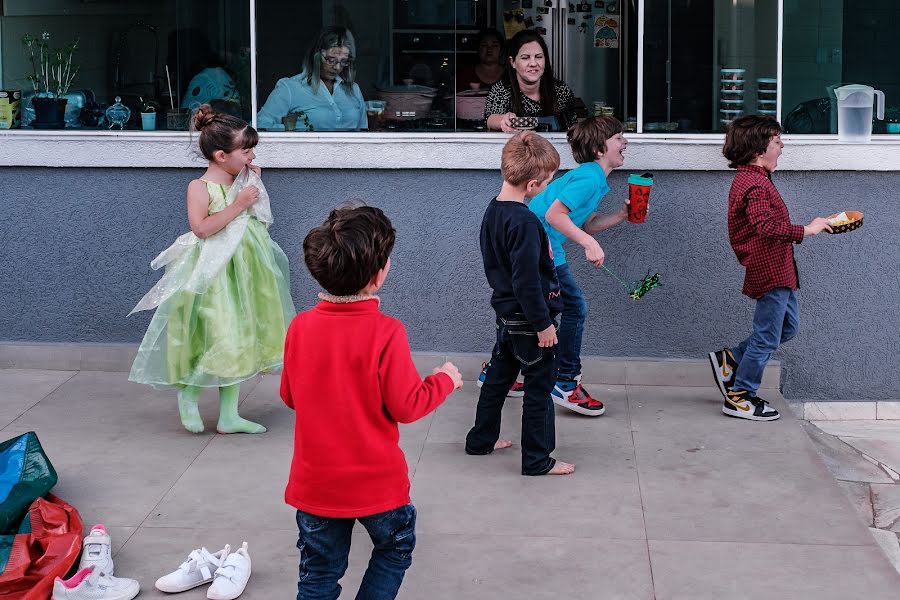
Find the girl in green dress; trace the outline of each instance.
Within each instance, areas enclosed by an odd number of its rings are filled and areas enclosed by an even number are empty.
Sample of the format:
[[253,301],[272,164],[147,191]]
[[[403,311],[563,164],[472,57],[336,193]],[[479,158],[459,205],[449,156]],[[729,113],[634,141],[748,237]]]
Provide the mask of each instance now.
[[259,134],[245,122],[231,115],[214,113],[208,105],[201,106],[193,118],[194,129],[199,132],[199,150],[210,163],[204,175],[189,184],[187,194],[188,221],[191,229],[150,263],[153,270],[165,266],[165,275],[141,300],[131,313],[156,308],[130,373],[129,380],[165,389],[177,389],[179,410],[183,426],[193,433],[204,429],[197,405],[203,388],[219,388],[220,414],[216,430],[222,433],[263,433],[266,428],[238,416],[239,384],[262,372],[278,371],[282,367],[285,332],[295,312],[289,289],[289,269],[287,257],[266,231],[272,220],[268,196],[260,178],[260,168],[252,164]]

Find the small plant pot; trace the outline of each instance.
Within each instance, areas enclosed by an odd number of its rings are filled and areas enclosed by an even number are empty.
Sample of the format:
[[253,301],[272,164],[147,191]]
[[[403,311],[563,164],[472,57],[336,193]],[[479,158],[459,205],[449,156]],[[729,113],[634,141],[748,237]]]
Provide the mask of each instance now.
[[32,124],[33,127],[39,129],[61,129],[65,128],[65,111],[68,100],[65,98],[57,98],[35,97],[32,100],[32,106],[35,112],[35,119]]
[[143,130],[156,130],[156,112],[141,112],[141,122]]
[[893,134],[900,134],[900,122],[890,122],[886,123],[886,133]]

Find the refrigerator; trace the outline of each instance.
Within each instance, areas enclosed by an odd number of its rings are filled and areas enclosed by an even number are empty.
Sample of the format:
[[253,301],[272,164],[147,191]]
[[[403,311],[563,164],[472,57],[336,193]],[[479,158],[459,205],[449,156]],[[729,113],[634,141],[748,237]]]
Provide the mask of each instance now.
[[497,23],[507,39],[521,29],[534,29],[543,36],[547,44],[555,77],[567,83],[577,98],[583,101],[585,114],[592,114],[596,102],[613,108],[614,115],[622,121],[636,117],[636,99],[633,85],[626,85],[626,81],[633,82],[636,71],[636,52],[629,50],[629,42],[636,36],[637,22],[637,0],[592,0],[588,2],[572,2],[565,0],[503,0]]

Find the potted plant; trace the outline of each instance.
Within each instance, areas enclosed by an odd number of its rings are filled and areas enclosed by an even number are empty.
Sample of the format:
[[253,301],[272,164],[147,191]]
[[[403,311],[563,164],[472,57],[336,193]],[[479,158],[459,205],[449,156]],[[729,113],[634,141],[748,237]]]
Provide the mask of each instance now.
[[900,107],[892,106],[894,107],[889,107],[885,110],[886,132],[892,134],[896,134],[900,133]]
[[153,101],[144,102],[142,98],[141,111],[141,121],[143,130],[156,130],[156,113],[159,106]]
[[40,128],[65,128],[65,119],[66,97],[73,82],[80,69],[79,65],[73,65],[73,56],[78,46],[78,39],[64,48],[51,48],[49,33],[43,32],[39,38],[27,34],[23,36],[22,43],[30,57],[32,71],[27,77],[34,89],[32,103],[35,113],[34,126]]

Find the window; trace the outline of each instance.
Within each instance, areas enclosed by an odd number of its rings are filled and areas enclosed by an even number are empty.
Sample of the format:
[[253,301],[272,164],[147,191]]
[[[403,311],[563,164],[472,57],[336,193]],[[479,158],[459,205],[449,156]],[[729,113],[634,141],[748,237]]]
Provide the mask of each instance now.
[[[613,114],[635,132],[640,104],[643,133],[719,133],[737,115],[757,112],[780,117],[787,132],[797,134],[837,133],[838,109],[835,89],[845,84],[865,84],[886,94],[885,121],[874,108],[874,133],[900,133],[900,71],[889,62],[900,50],[900,38],[890,29],[900,16],[900,3],[888,0],[484,0],[162,0],[5,0],[0,19],[0,127],[87,129],[186,130],[191,109],[205,102],[249,120],[265,131],[480,132],[503,126],[489,115],[534,116],[538,131],[563,131],[576,120],[592,114]],[[64,47],[78,39],[71,66],[78,67],[62,112],[45,99],[45,81],[33,89],[30,50]],[[547,49],[533,41],[513,58],[517,69],[531,69],[528,61],[541,60],[533,81],[519,71],[507,72],[511,38],[526,30],[539,33]],[[256,14],[256,54],[251,57],[250,4]],[[778,47],[779,17],[783,24],[782,47]],[[18,98],[21,123],[13,123]],[[33,39],[30,49],[21,44],[26,35]],[[251,61],[255,61],[256,81],[251,81]]]
[[646,0],[645,22],[643,124],[643,132],[707,133],[723,131],[725,126],[737,116],[755,112],[777,116],[777,44],[778,0]]
[[[132,130],[187,129],[189,110],[204,102],[210,102],[220,110],[250,119],[249,4],[241,0],[167,0],[151,3],[135,0],[112,2],[90,2],[82,0],[5,0],[0,31],[2,38],[2,89],[21,92],[20,118],[22,127],[107,130],[111,128]],[[64,49],[77,40],[78,46],[71,59],[71,71],[76,73],[66,96],[64,112],[48,112],[36,118],[34,98],[43,95],[45,82],[41,82],[37,94],[28,76],[33,73],[30,51],[34,50],[39,74],[41,45]],[[22,45],[24,35],[33,38],[31,49]],[[40,110],[47,103],[37,103]]]
[[843,0],[784,0],[784,60],[783,123],[787,132],[798,134],[818,134],[837,133],[838,111],[835,89],[846,84],[861,84],[883,91],[886,105],[885,120],[880,120],[875,105],[878,96],[872,95],[872,116],[865,107],[859,107],[866,121],[874,120],[873,133],[900,133],[900,70],[893,61],[900,53],[900,37],[896,32],[896,24],[900,18],[900,5],[894,0],[861,0],[854,2]]
[[[549,86],[564,101],[557,103],[558,117],[549,114],[537,127],[561,132],[578,117],[605,109],[623,119],[636,115],[636,93],[626,85],[627,70],[636,68],[633,34],[637,27],[631,2],[612,0],[571,3],[558,0],[327,0],[303,5],[302,18],[285,21],[285,15],[296,11],[297,2],[257,2],[258,50],[259,128],[276,131],[486,131],[485,110],[489,105],[503,112],[511,111],[511,94],[491,96],[491,88],[505,70],[504,48],[515,33],[529,28],[539,32],[546,43],[545,69],[567,85]],[[524,98],[518,107],[527,113],[530,104],[541,106]]]

